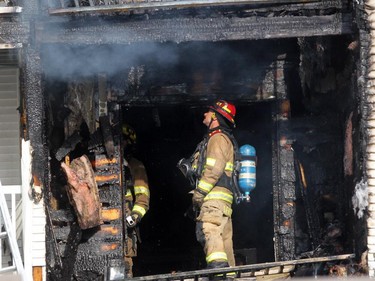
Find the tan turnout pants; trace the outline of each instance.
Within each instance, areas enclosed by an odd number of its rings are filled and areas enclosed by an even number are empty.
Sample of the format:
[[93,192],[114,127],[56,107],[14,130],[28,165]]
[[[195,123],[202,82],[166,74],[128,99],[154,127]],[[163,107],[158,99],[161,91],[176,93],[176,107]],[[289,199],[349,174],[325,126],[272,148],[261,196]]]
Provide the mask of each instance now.
[[137,256],[137,238],[135,230],[134,231],[133,229],[128,231],[128,235],[127,240],[124,251],[125,255],[124,257],[125,265],[125,272],[127,277],[133,277],[133,270],[132,272],[133,264],[133,260],[132,258]]
[[233,236],[232,221],[227,209],[231,210],[229,204],[221,200],[208,200],[203,203],[197,220],[196,229],[196,235],[198,242],[200,242],[204,248],[207,263],[214,261],[226,261],[226,260],[218,257],[223,257],[221,253],[225,253],[229,266],[235,266],[235,261],[233,247],[232,234]]

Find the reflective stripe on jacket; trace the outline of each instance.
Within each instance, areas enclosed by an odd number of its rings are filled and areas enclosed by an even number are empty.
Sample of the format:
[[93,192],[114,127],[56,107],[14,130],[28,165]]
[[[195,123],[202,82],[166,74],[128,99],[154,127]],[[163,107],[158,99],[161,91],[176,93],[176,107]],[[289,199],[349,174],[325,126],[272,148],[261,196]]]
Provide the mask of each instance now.
[[234,150],[233,145],[228,136],[223,133],[219,132],[209,138],[205,154],[202,173],[197,186],[201,193],[207,194],[204,200],[222,200],[230,204],[233,202],[233,194],[228,188],[222,187],[217,189],[216,184],[225,171],[226,176],[231,177],[233,169],[234,155]]
[[[133,202],[131,205],[133,206],[131,211],[137,213],[141,218],[145,215],[149,208],[150,194],[147,175],[146,170],[142,162],[135,158],[131,158],[128,163],[128,167],[129,167],[132,178],[133,183],[133,187],[128,188],[125,197],[127,201]],[[134,198],[132,193],[131,188],[135,189],[134,190]]]

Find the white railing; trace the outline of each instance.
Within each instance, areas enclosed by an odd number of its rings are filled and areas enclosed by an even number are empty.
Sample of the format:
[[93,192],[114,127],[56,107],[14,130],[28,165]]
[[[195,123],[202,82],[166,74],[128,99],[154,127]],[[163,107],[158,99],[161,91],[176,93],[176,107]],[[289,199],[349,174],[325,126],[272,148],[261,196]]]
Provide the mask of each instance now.
[[[0,186],[4,194],[11,219],[11,226],[14,234],[15,232],[17,241],[22,232],[22,205],[21,190],[21,186],[15,185],[10,185],[6,186]],[[15,269],[13,257],[11,254],[11,249],[5,227],[5,222],[3,217],[1,214],[0,219],[0,269],[0,273],[9,271]]]

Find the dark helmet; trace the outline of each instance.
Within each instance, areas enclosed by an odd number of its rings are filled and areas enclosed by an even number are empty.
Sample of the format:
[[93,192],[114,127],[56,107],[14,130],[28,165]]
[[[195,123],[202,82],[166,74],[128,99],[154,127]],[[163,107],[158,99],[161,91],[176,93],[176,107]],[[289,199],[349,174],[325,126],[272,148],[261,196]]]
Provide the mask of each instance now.
[[236,109],[234,105],[224,100],[218,100],[211,106],[209,106],[210,109],[224,117],[234,128],[235,126],[235,120],[234,120],[236,113]]
[[135,130],[128,124],[127,125],[126,123],[122,125],[122,132],[124,140],[126,140],[127,144],[127,145],[131,146],[132,145],[136,145],[137,139]]

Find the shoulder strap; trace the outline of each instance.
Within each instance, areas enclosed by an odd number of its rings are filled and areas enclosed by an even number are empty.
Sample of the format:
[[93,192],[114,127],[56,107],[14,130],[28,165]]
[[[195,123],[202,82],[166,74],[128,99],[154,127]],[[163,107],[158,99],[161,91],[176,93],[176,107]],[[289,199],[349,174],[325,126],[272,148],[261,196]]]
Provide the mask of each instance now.
[[227,130],[222,130],[222,134],[223,132],[231,141],[233,145],[234,151],[234,161],[242,159],[241,158],[241,153],[240,155],[238,144],[235,138],[231,132]]
[[242,158],[242,156],[240,153],[237,141],[236,140],[232,133],[226,130],[223,130],[223,133],[226,134],[231,141],[233,145],[234,151],[234,161],[231,184],[231,189],[233,193],[236,205],[237,204],[238,204],[242,198],[242,194],[238,184],[238,179],[241,167],[241,163],[240,162]]
[[203,140],[201,141],[196,150],[196,152],[199,152],[199,155],[197,165],[197,175],[201,175],[201,173],[203,169],[204,163],[203,165],[204,159],[204,151],[206,150],[208,142],[208,136],[205,136]]

